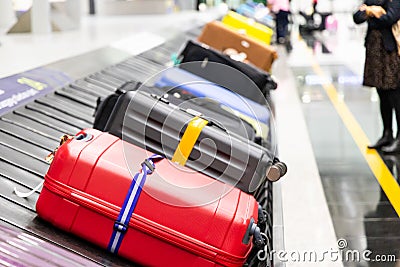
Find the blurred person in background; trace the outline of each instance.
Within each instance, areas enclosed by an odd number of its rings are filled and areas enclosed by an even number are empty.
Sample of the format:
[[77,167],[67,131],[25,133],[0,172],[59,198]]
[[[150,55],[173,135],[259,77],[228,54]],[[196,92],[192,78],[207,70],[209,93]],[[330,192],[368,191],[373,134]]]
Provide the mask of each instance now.
[[288,36],[289,15],[290,13],[290,1],[288,0],[267,0],[268,7],[275,15],[276,27],[276,31],[277,43],[280,44],[285,44]]
[[[381,138],[374,144],[368,146],[368,148],[381,150],[382,152],[390,154],[400,153],[400,57],[398,53],[397,44],[392,31],[392,27],[400,18],[400,0],[365,0],[363,5],[353,14],[353,19],[356,24],[367,22],[368,27],[365,39],[365,44],[366,52],[364,68],[363,85],[376,88],[380,101],[380,109],[383,126],[383,133]],[[393,110],[395,111],[397,126],[398,130],[395,138],[393,138]]]
[[317,9],[318,1],[319,0],[312,0],[313,12],[313,14],[317,12],[316,7]]

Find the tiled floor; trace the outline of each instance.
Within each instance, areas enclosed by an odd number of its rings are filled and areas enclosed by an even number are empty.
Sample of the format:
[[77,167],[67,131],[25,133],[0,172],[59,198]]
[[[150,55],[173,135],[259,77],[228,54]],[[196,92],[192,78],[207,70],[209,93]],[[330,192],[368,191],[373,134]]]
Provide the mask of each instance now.
[[[371,169],[357,146],[354,137],[350,133],[327,94],[323,85],[329,84],[336,88],[340,101],[344,102],[370,140],[375,142],[381,131],[381,125],[377,99],[373,89],[362,87],[362,72],[356,72],[352,70],[362,70],[363,54],[363,36],[359,35],[352,40],[342,38],[357,31],[349,24],[345,27],[340,27],[338,32],[333,34],[319,33],[312,36],[302,36],[302,42],[295,38],[294,49],[287,57],[294,64],[289,65],[293,73],[298,95],[301,102],[310,138],[337,239],[345,239],[347,243],[346,249],[360,251],[371,250],[371,260],[377,255],[394,255],[399,259],[400,235],[400,219],[382,189]],[[358,261],[344,259],[343,266],[397,266],[394,262],[378,262],[362,260]],[[396,179],[398,179],[399,156],[382,157]],[[302,56],[301,53],[310,53],[315,63],[303,62],[295,59]],[[324,77],[316,72],[312,64],[317,64],[322,70]],[[392,201],[400,201],[400,196],[392,196]],[[340,48],[348,42],[349,49],[345,50]],[[308,45],[308,49],[300,46],[299,42]],[[331,43],[338,44],[334,48]],[[343,19],[339,23],[347,20]]]

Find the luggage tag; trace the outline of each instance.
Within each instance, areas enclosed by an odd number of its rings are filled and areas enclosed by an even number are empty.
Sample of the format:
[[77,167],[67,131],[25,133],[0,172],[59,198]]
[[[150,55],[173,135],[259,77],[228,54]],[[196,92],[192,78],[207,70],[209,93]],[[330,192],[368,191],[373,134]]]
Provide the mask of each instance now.
[[175,53],[174,52],[171,56],[171,60],[173,64],[173,66],[177,66],[178,65],[182,62],[183,58],[183,56],[179,56]]
[[203,62],[202,60],[201,68],[206,68],[206,67],[208,63],[208,58],[206,58],[208,57],[204,58]]
[[45,157],[45,161],[50,164],[51,164],[54,158],[55,154],[59,147],[69,140],[73,139],[75,137],[70,135],[65,134],[60,138],[60,142],[59,146],[54,149],[50,154]]
[[[52,160],[53,162],[54,156],[59,147],[69,140],[74,139],[72,138],[77,138],[80,136],[74,136],[65,134],[60,138],[60,142],[59,146],[54,149],[55,150],[45,157],[45,161],[50,164],[51,164]],[[22,198],[26,198],[32,195],[33,194],[43,186],[44,180],[43,178],[43,181],[36,186],[36,187],[31,190],[27,192],[23,192],[19,191],[15,186],[14,188],[14,192],[18,197]]]
[[84,134],[80,134],[75,136],[66,134],[61,137],[59,146],[54,149],[50,154],[45,157],[45,161],[50,164],[51,164],[54,158],[55,154],[60,146],[61,146],[68,141],[73,139],[85,141],[89,141],[94,137],[90,134],[86,134],[86,133]]

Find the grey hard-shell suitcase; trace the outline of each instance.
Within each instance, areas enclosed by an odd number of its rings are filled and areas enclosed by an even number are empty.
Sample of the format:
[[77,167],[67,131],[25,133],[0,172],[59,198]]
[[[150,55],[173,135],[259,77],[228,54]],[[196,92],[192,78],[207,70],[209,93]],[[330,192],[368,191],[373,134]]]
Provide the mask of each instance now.
[[203,117],[209,120],[212,119],[212,121],[229,132],[233,132],[259,144],[262,144],[262,138],[256,135],[256,130],[247,122],[241,119],[235,115],[222,108],[219,103],[209,98],[200,98],[178,88],[160,88],[147,86],[135,81],[128,81],[120,87],[112,94],[102,99],[98,99],[93,128],[103,131],[116,104],[116,102],[121,95],[129,91],[135,91],[137,90],[162,97],[166,99],[171,103],[180,107],[180,108],[192,110],[195,112],[201,113]]
[[[198,120],[201,115],[195,114],[190,110],[186,110],[172,104],[168,100],[158,96],[139,91],[130,91],[120,96],[104,130],[129,142],[151,151],[165,156],[173,161],[178,147],[182,148],[180,142],[184,139],[188,126],[194,120]],[[271,166],[276,162],[273,153],[265,148],[251,141],[236,134],[227,132],[210,120],[201,130],[193,148],[187,158],[185,165],[219,180],[235,186],[248,193],[254,193],[264,183]]]

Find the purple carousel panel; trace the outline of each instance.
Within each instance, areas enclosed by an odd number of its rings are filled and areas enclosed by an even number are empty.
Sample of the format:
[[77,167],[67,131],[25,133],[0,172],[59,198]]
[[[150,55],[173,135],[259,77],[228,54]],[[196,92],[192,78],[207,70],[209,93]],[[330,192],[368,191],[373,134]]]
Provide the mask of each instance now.
[[42,267],[51,266],[99,266],[99,265],[79,255],[64,249],[53,244],[21,231],[15,230],[0,224],[0,265],[11,266],[38,266]]

